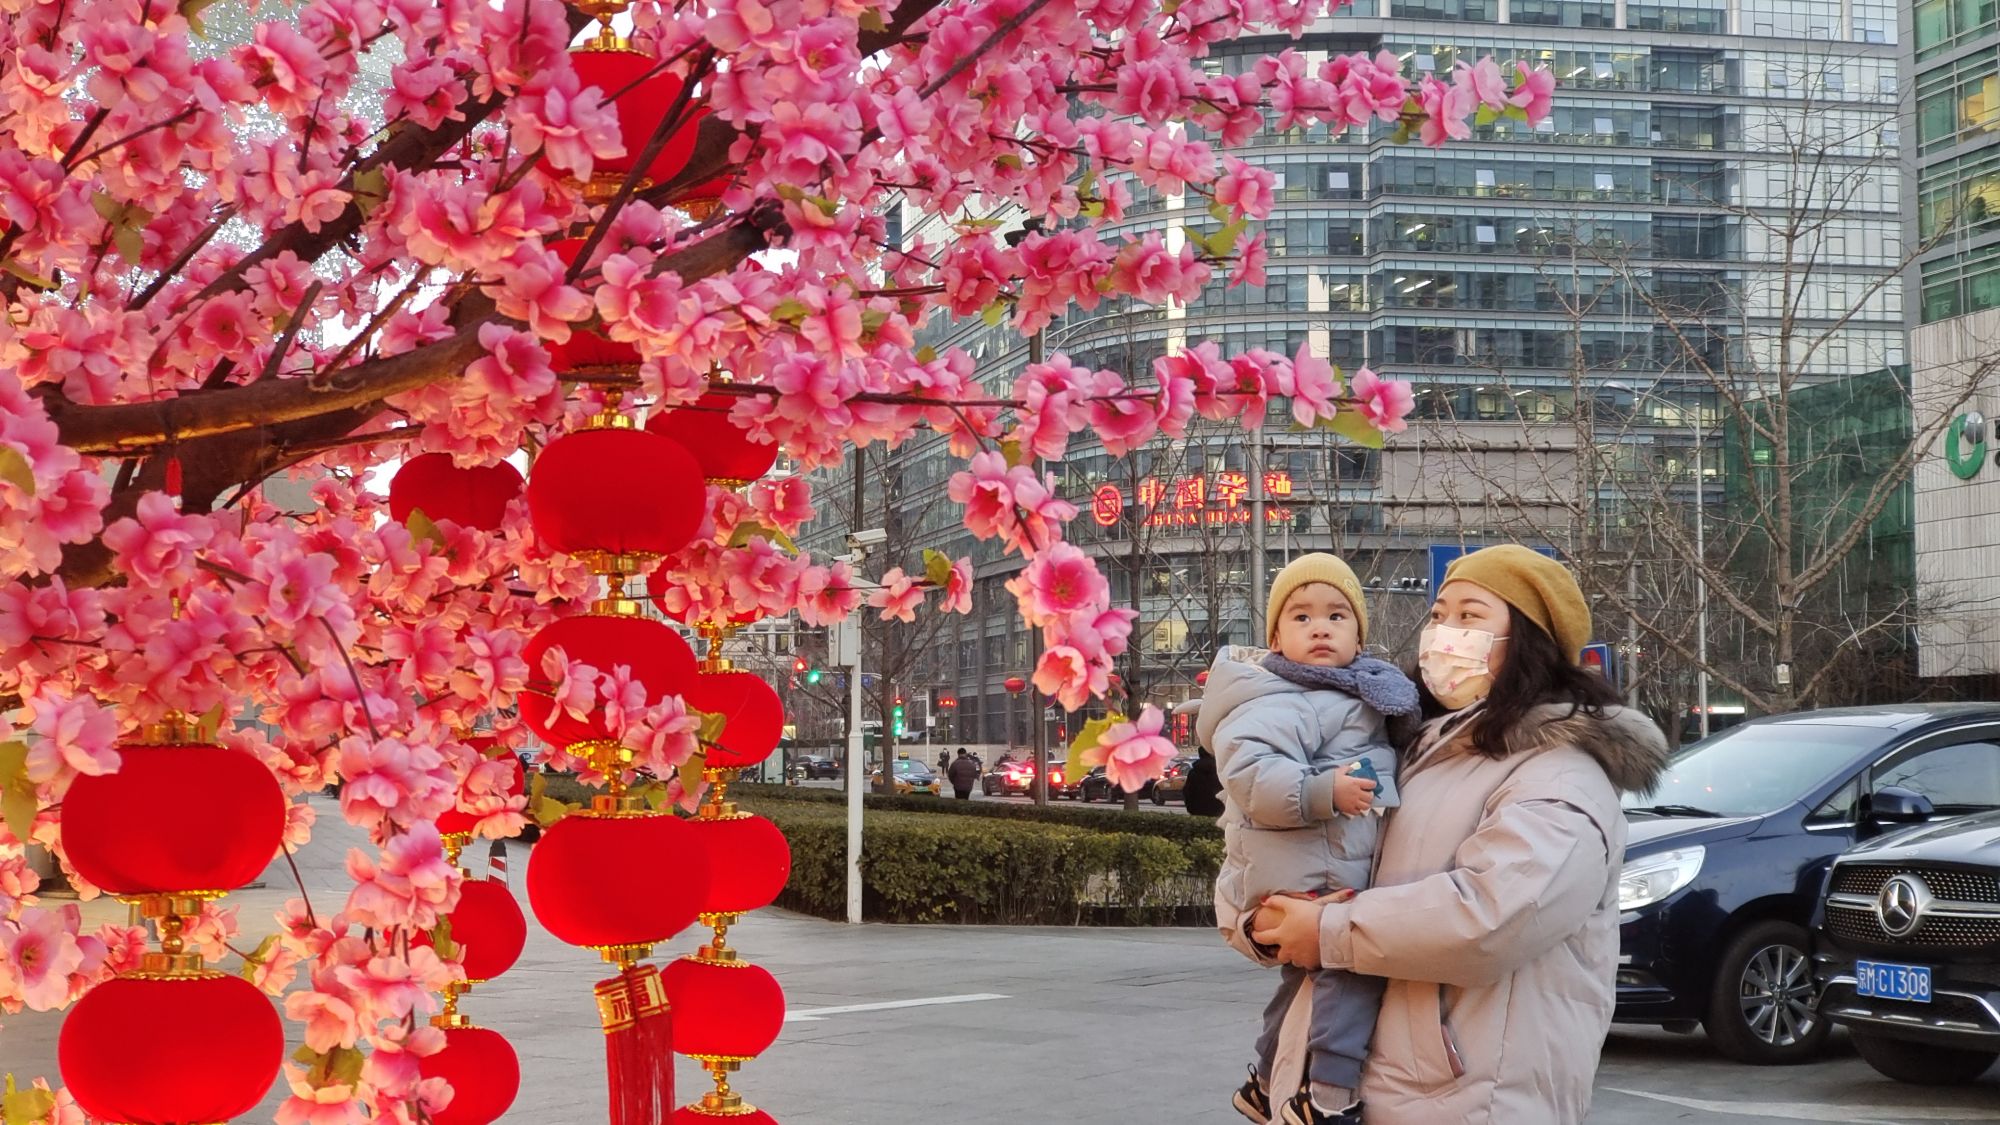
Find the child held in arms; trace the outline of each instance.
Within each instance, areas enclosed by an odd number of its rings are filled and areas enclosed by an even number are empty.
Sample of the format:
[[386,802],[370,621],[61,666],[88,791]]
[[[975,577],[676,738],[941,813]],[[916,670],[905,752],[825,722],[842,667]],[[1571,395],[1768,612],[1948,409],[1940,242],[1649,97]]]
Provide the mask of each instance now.
[[[1315,897],[1366,888],[1381,827],[1374,811],[1397,805],[1394,752],[1388,740],[1386,717],[1415,715],[1419,706],[1415,685],[1391,663],[1361,654],[1368,623],[1361,588],[1350,566],[1331,554],[1313,553],[1294,560],[1277,575],[1267,602],[1267,651],[1233,645],[1220,651],[1209,674],[1197,725],[1200,741],[1215,755],[1224,790],[1226,854],[1216,885],[1217,916],[1227,942],[1263,966],[1276,963],[1246,932],[1258,906],[1271,894]],[[1303,970],[1287,964],[1265,1015],[1248,1079],[1233,1098],[1237,1110],[1261,1125],[1274,1119],[1269,1093],[1280,1029],[1303,981],[1313,981],[1305,1083],[1274,1115],[1285,1125],[1361,1125],[1361,1108],[1355,1096],[1382,995],[1384,981],[1339,970]]]

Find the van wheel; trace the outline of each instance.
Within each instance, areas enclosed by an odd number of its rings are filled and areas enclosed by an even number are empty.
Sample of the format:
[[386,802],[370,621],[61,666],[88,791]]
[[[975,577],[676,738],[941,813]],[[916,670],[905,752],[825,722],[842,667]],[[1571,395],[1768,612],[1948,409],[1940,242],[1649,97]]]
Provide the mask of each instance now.
[[1968,1084],[1980,1078],[2000,1056],[1990,1052],[1938,1046],[1884,1037],[1872,1032],[1850,1028],[1851,1037],[1862,1059],[1883,1075],[1898,1081],[1917,1085],[1936,1086]]
[[1772,919],[1751,925],[1732,941],[1721,958],[1704,1026],[1719,1051],[1730,1059],[1755,1065],[1783,1065],[1808,1061],[1818,1055],[1828,1035],[1828,1026],[1815,1010],[1808,935],[1801,926]]
[[1164,795],[1162,791],[1156,787],[1152,792],[1151,799],[1154,805],[1163,807],[1167,803]]

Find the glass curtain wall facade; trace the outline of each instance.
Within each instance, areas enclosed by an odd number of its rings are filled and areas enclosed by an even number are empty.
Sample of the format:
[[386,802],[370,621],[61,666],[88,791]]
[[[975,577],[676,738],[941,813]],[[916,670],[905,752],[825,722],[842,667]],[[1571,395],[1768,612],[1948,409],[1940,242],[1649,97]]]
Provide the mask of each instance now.
[[[1230,291],[1221,277],[1187,308],[1153,309],[1111,301],[1051,325],[1046,349],[1144,381],[1153,358],[1199,341],[1292,353],[1304,342],[1348,371],[1364,364],[1415,383],[1421,417],[1432,422],[1570,424],[1580,407],[1612,408],[1628,433],[1633,410],[1654,414],[1661,431],[1719,433],[1712,390],[1693,371],[1755,364],[1780,311],[1775,279],[1784,271],[1773,231],[1801,188],[1772,138],[1805,131],[1838,138],[1824,161],[1850,176],[1843,209],[1809,250],[1817,284],[1793,299],[1805,320],[1831,324],[1900,263],[1897,19],[1887,0],[1701,0],[1663,5],[1589,0],[1361,0],[1296,42],[1283,37],[1224,45],[1207,63],[1216,74],[1248,68],[1259,54],[1292,48],[1316,63],[1334,53],[1392,51],[1410,71],[1448,77],[1454,64],[1487,55],[1552,67],[1560,82],[1551,116],[1537,129],[1502,120],[1438,151],[1391,143],[1384,127],[1332,136],[1323,127],[1264,133],[1230,154],[1278,175],[1265,286]],[[1264,537],[1274,573],[1288,552],[1337,549],[1386,592],[1371,613],[1384,620],[1423,599],[1389,596],[1425,572],[1429,543],[1476,541],[1488,532],[1447,511],[1410,513],[1394,468],[1413,442],[1377,453],[1288,429],[1285,403],[1272,403],[1261,473],[1242,431],[1208,431],[1115,463],[1081,433],[1057,473],[1081,513],[1072,536],[1101,556],[1118,604],[1139,608],[1137,677],[1156,703],[1184,698],[1218,643],[1252,641],[1248,510],[1259,477],[1272,504]],[[923,682],[955,693],[959,741],[1019,744],[1028,731],[1026,705],[1003,690],[1005,678],[1029,673],[1030,643],[1001,584],[1019,564],[964,535],[943,490],[953,466],[938,440],[915,440],[894,455],[903,520],[915,540],[981,561],[974,614],[950,625]],[[1800,368],[1813,378],[1859,374],[1904,361],[1900,282],[1894,279]],[[1009,385],[1027,359],[1025,340],[976,321],[932,324],[919,344],[968,347],[994,387]],[[1160,231],[1177,247],[1184,227],[1212,228],[1203,198],[1163,197],[1136,184],[1121,233]],[[1665,301],[1684,315],[1670,326],[1654,311]],[[891,226],[924,234],[914,213]]]

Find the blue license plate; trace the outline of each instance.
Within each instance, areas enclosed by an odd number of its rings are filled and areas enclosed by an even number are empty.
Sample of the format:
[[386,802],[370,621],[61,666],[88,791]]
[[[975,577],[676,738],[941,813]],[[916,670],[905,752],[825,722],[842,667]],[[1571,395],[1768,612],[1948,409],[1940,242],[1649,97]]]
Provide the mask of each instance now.
[[1931,967],[1867,961],[1858,961],[1856,967],[1857,993],[1862,996],[1891,1000],[1925,1003],[1932,1002],[1932,972]]

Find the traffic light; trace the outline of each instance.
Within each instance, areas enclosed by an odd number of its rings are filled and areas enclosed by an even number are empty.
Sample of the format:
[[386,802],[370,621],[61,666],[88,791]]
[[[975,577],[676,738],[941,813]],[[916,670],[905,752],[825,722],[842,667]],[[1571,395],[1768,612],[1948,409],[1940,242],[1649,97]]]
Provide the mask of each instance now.
[[892,709],[892,728],[895,735],[899,737],[905,734],[905,709],[903,697],[897,696]]
[[805,682],[810,685],[817,685],[821,680],[823,673],[819,668],[812,668],[805,672]]
[[807,672],[809,667],[808,661],[802,656],[797,656],[794,660],[794,670],[795,674],[801,674]]

